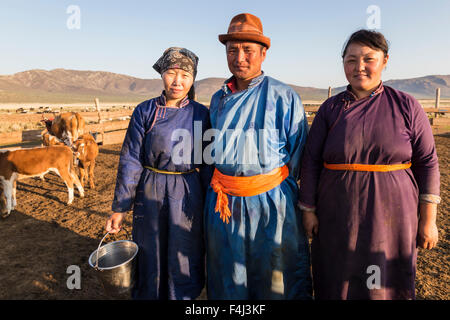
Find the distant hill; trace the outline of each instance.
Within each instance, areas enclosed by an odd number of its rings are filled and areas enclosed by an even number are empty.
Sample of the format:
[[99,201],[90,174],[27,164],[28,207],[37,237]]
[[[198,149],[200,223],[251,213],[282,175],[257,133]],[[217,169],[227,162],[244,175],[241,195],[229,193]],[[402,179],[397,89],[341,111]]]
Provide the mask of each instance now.
[[[202,80],[196,81],[195,86],[197,95],[201,101],[209,101],[212,95],[223,86],[223,84],[226,78],[207,78]],[[309,87],[303,87],[292,85],[290,85],[296,92],[300,94],[303,100],[322,100],[326,99],[328,93],[328,89],[321,89]]]
[[417,78],[398,80],[389,80],[384,83],[396,89],[407,92],[411,94],[418,99],[424,99],[435,98],[436,88],[440,87],[440,93],[442,98],[450,98],[450,75],[433,75]]
[[82,102],[92,102],[93,97],[97,97],[106,102],[141,101],[162,91],[162,84],[160,79],[140,79],[124,75],[100,71],[83,71],[59,69],[55,69],[50,71],[42,70],[31,70],[17,73],[12,75],[0,76],[0,102],[65,102],[69,103]]
[[[141,79],[125,75],[101,71],[85,71],[58,69],[48,71],[35,69],[14,74],[0,76],[0,103],[26,103],[30,102],[55,103],[71,103],[92,102],[94,96],[105,102],[138,102],[159,95],[163,89],[161,79]],[[434,98],[436,87],[441,87],[441,98],[450,98],[450,75],[434,75],[418,78],[386,81],[385,84],[409,93],[419,99]],[[195,82],[198,100],[208,103],[213,93],[221,87],[226,78],[206,78]],[[324,100],[327,96],[327,89],[290,85],[294,90],[300,94],[303,100]],[[345,89],[345,87],[333,88],[333,95]]]
[[[384,81],[383,84],[408,93],[412,95],[417,99],[434,99],[436,94],[436,88],[440,87],[440,92],[441,98],[450,98],[450,75],[432,75],[421,77],[408,79],[392,80]],[[346,85],[342,87],[334,88],[333,90],[333,94],[337,93],[346,89]]]

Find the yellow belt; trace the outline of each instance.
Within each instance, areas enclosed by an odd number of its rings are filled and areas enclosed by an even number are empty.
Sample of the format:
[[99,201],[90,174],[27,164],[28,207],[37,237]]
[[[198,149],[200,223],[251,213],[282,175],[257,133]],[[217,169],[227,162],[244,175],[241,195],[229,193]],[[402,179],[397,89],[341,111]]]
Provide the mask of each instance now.
[[195,169],[194,169],[184,172],[175,172],[162,170],[158,169],[148,166],[144,166],[144,168],[151,170],[157,173],[166,174],[186,174],[191,173],[195,171],[197,170]]
[[359,171],[382,172],[394,171],[398,170],[407,169],[411,167],[411,163],[402,164],[382,165],[357,164],[329,164],[325,162],[324,167],[330,170],[340,170]]

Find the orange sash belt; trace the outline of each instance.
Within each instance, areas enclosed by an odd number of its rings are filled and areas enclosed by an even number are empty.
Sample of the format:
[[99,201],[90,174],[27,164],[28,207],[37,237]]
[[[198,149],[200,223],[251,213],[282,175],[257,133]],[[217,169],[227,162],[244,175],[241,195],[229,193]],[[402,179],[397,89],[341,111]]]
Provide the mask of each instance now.
[[280,184],[289,176],[289,168],[285,165],[275,169],[268,173],[252,176],[239,176],[239,177],[224,175],[219,170],[215,169],[210,185],[217,194],[217,199],[215,208],[215,212],[219,212],[222,220],[228,224],[231,216],[231,212],[228,206],[228,199],[227,195],[244,197],[257,195],[268,191],[274,188]]
[[398,170],[407,169],[411,167],[411,163],[402,164],[382,165],[357,164],[329,164],[324,161],[324,167],[330,170],[342,170],[359,171],[382,172],[394,171]]

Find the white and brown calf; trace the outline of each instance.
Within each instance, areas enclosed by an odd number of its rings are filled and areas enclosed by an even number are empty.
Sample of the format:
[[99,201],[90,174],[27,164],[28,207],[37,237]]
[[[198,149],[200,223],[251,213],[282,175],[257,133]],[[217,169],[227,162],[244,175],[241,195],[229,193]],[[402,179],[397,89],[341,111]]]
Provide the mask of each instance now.
[[[1,197],[6,203],[0,212],[3,217],[7,217],[16,206],[16,181],[28,177],[41,176],[50,171],[55,173],[61,177],[65,183],[68,189],[68,199],[67,204],[69,205],[73,202],[74,194],[74,182],[79,192],[80,197],[84,197],[84,190],[75,171],[73,163],[73,154],[71,149],[66,146],[51,146],[47,147],[42,147],[0,152],[0,183],[2,191]],[[0,203],[4,201],[0,199]]]
[[[44,130],[41,134],[42,138],[42,142],[41,146],[50,146],[59,145],[63,146],[65,145],[64,142],[59,139],[55,136],[50,134],[47,130]],[[45,173],[40,176],[41,181],[45,181],[45,179],[44,177]]]
[[95,140],[92,135],[88,134],[83,134],[79,139],[75,141],[72,148],[76,156],[79,160],[78,166],[80,171],[80,178],[83,188],[85,179],[89,179],[89,185],[91,189],[95,189],[94,176],[94,171],[96,158],[99,152],[98,146]]

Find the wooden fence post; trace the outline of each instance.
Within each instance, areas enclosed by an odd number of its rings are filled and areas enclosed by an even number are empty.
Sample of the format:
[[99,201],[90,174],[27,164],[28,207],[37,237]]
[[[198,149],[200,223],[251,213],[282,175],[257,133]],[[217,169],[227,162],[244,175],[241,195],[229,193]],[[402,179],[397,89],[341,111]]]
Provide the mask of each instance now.
[[332,97],[331,96],[332,90],[330,86],[329,85],[328,92],[328,98]]
[[95,102],[96,108],[98,115],[98,123],[102,122],[101,121],[101,116],[99,104],[99,99],[97,98],[95,98]]
[[436,91],[435,107],[437,109],[439,108],[440,100],[440,88],[437,88]]
[[[101,115],[99,103],[99,99],[97,98],[95,98],[95,102],[96,108],[98,115],[98,122],[100,125],[101,121]],[[104,137],[104,133],[103,126],[100,132],[102,139],[101,139],[103,143]]]

